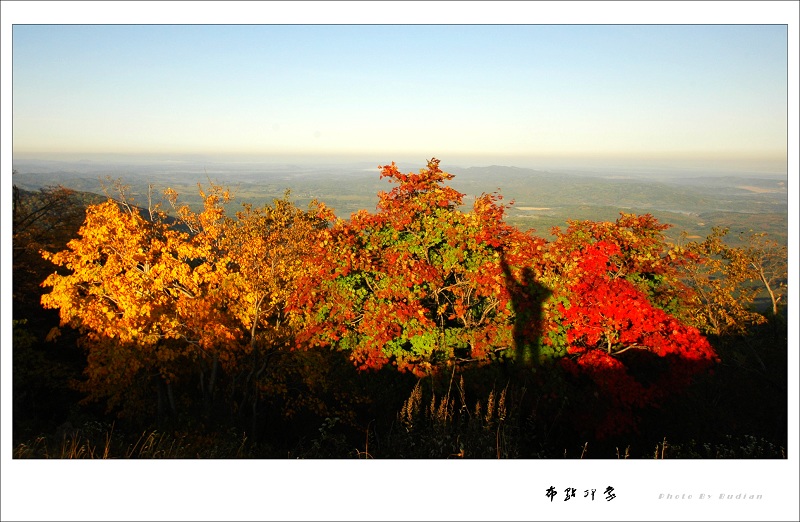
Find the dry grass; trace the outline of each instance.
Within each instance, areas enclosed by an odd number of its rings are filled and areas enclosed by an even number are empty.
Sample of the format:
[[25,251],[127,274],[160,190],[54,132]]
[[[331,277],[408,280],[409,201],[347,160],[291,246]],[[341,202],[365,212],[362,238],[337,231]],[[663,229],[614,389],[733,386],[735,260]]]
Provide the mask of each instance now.
[[269,451],[269,448],[253,443],[245,433],[233,428],[212,430],[185,429],[178,431],[151,428],[140,432],[121,432],[115,428],[115,424],[89,420],[74,428],[68,422],[53,435],[43,435],[16,445],[12,457],[22,459],[172,459],[197,458],[222,458],[229,459],[256,458],[263,451]]

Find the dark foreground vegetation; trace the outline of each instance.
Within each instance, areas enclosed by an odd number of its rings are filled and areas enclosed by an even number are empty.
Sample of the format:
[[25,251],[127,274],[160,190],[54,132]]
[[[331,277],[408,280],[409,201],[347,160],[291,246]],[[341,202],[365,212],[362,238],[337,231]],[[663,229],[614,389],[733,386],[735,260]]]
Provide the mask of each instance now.
[[380,171],[396,186],[379,196],[377,212],[361,211],[341,220],[319,201],[301,210],[287,196],[259,209],[245,204],[232,213],[227,191],[215,185],[201,189],[202,209],[183,205],[174,191],[158,195],[134,203],[119,183],[106,198],[58,187],[14,193],[14,403],[14,457],[28,458],[787,458],[787,333],[785,317],[786,247],[755,231],[730,244],[726,229],[715,229],[704,239],[672,243],[663,236],[667,226],[648,215],[621,214],[615,221],[572,221],[546,239],[508,224],[499,194],[485,194],[468,210],[435,159],[417,173],[400,173],[393,164]]

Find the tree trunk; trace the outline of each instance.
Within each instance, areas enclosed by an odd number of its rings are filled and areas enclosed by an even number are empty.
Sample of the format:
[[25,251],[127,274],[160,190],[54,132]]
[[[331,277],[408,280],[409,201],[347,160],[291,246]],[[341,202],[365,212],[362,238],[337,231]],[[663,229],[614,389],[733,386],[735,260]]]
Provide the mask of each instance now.
[[159,379],[156,383],[157,399],[157,413],[159,420],[164,417],[164,397],[163,380]]
[[215,354],[213,358],[212,369],[208,390],[209,399],[213,402],[214,391],[218,368],[218,354]]
[[172,387],[170,382],[166,382],[167,396],[169,401],[170,409],[170,410],[173,415],[177,413]]
[[253,398],[252,405],[252,417],[251,434],[250,436],[253,441],[258,440],[258,397],[256,393]]
[[773,316],[777,317],[778,311],[777,300],[774,292],[770,285],[768,279],[764,276],[763,268],[759,272],[760,278],[769,294],[771,299]]

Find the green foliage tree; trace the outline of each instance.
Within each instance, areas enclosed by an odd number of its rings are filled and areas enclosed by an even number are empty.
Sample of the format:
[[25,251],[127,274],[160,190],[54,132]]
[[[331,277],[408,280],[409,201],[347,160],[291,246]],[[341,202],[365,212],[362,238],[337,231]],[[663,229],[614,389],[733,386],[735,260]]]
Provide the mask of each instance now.
[[317,270],[307,277],[295,298],[294,310],[304,315],[305,325],[297,340],[304,346],[323,346],[346,351],[358,367],[379,368],[387,364],[422,375],[433,373],[441,366],[465,361],[484,360],[513,346],[514,310],[505,277],[518,277],[542,241],[520,232],[502,220],[504,210],[497,195],[483,195],[475,201],[471,212],[461,212],[462,195],[444,183],[453,177],[439,169],[439,160],[433,159],[418,173],[401,174],[394,163],[381,168],[381,176],[397,184],[392,191],[379,193],[378,213],[358,212],[348,220],[338,220],[321,237],[311,263]]

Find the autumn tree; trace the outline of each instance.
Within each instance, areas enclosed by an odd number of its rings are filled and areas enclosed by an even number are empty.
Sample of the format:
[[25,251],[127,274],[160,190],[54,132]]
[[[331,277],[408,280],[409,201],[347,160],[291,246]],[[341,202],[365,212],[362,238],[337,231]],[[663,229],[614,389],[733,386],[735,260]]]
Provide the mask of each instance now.
[[698,329],[684,323],[677,315],[688,290],[679,281],[679,270],[690,260],[683,250],[666,243],[662,232],[667,228],[649,215],[639,216],[622,213],[615,222],[571,222],[565,231],[554,230],[555,240],[548,244],[541,280],[554,290],[552,305],[547,308],[548,343],[565,346],[567,355],[561,362],[572,375],[589,377],[603,397],[608,412],[598,423],[598,436],[635,426],[635,409],[656,405],[666,396],[684,390],[691,382],[693,377],[706,371],[718,360],[715,351]]
[[380,167],[381,175],[397,185],[389,192],[380,192],[377,213],[357,212],[348,220],[337,220],[321,237],[311,263],[317,270],[306,277],[295,298],[295,310],[304,314],[305,325],[297,341],[307,346],[323,346],[347,352],[356,365],[363,368],[378,368],[389,364],[424,376],[442,365],[466,361],[484,360],[513,346],[514,312],[501,259],[505,260],[507,272],[520,279],[522,271],[543,241],[520,232],[503,221],[504,209],[497,194],[478,197],[469,213],[460,211],[463,195],[444,183],[454,177],[439,168],[439,160],[434,158],[417,173],[401,173],[394,163]]
[[125,403],[142,405],[147,391],[155,386],[160,408],[177,409],[177,383],[190,398],[194,382],[207,409],[213,404],[215,392],[225,377],[226,400],[234,400],[236,409],[249,401],[255,413],[259,395],[281,392],[281,368],[268,368],[268,362],[282,348],[291,347],[293,320],[286,310],[288,296],[293,293],[298,279],[313,270],[306,260],[318,232],[325,229],[333,214],[315,201],[305,211],[298,208],[286,196],[258,209],[246,204],[233,217],[225,210],[231,199],[229,192],[212,182],[207,188],[197,185],[203,206],[198,211],[181,202],[175,190],[167,189],[164,194],[174,216],[168,216],[149,194],[147,208],[139,208],[128,198],[124,187],[117,185],[118,197],[90,207],[77,236],[62,252],[44,254],[46,259],[67,270],[51,274],[42,285],[53,289],[41,299],[45,307],[59,309],[62,326],[68,325],[82,331],[89,360],[83,387],[91,399],[108,398],[110,408]]
[[[333,214],[323,205],[313,200],[306,212],[291,203],[288,191],[283,198],[274,200],[272,205],[256,208],[246,203],[234,218],[228,218],[224,224],[224,231],[219,239],[218,247],[224,254],[229,265],[230,276],[226,282],[229,309],[249,335],[249,344],[253,349],[259,341],[269,345],[286,344],[286,335],[281,331],[287,327],[290,319],[286,313],[286,303],[294,288],[296,280],[308,272],[310,268],[306,262],[317,234],[326,227]],[[259,336],[259,332],[263,332],[263,340]]]
[[462,195],[445,184],[452,176],[440,170],[436,158],[417,173],[401,174],[394,164],[381,167],[381,175],[397,185],[391,191],[380,193],[377,213],[362,211],[336,223],[322,235],[312,263],[317,269],[299,288],[294,307],[305,315],[304,328],[298,336],[299,343],[345,351],[359,368],[378,368],[389,365],[425,376],[446,365],[467,361],[488,361],[500,355],[515,354],[515,360],[537,364],[556,359],[572,374],[589,379],[611,406],[599,429],[610,432],[634,426],[636,409],[654,405],[668,395],[685,389],[694,376],[708,370],[718,358],[706,338],[680,316],[689,289],[680,280],[680,268],[692,261],[685,250],[668,244],[662,232],[668,227],[649,215],[622,214],[616,222],[570,222],[566,231],[554,230],[556,240],[549,242],[505,224],[499,195],[484,195],[476,199],[471,212],[461,212]]
[[[773,317],[777,316],[780,308],[783,304],[787,288],[788,262],[788,251],[786,245],[782,245],[764,233],[751,232],[746,237],[746,243],[738,252],[743,257],[749,277],[763,287],[770,299],[771,305],[771,313]],[[734,249],[728,249],[729,252],[736,252]],[[728,258],[732,257],[733,253],[729,253]]]
[[[760,279],[760,271],[753,268],[767,258],[759,256],[756,249],[751,246],[749,250],[730,246],[724,241],[729,229],[715,226],[709,235],[701,242],[688,242],[684,247],[692,255],[695,263],[684,266],[683,277],[694,293],[693,298],[687,305],[693,312],[694,319],[698,327],[706,333],[719,336],[745,333],[751,326],[764,323],[766,318],[753,309],[753,304],[758,293],[758,289],[752,282]],[[768,282],[776,283],[771,274],[766,277]],[[777,297],[773,304],[777,306]]]
[[[715,227],[703,241],[686,243],[686,249],[696,257],[697,263],[684,268],[684,277],[695,293],[686,307],[696,319],[698,326],[708,334],[717,337],[717,345],[726,370],[725,378],[736,388],[755,376],[759,392],[764,385],[785,394],[785,371],[786,365],[785,324],[778,316],[785,295],[787,275],[787,251],[785,245],[781,245],[764,234],[751,232],[740,236],[739,246],[732,246],[726,239],[729,232],[728,228]],[[766,293],[770,303],[765,309],[757,306],[756,298]],[[770,330],[759,327],[771,322],[774,328]]]
[[222,217],[221,202],[226,195],[217,190],[204,197],[204,210],[198,214],[182,214],[183,222],[196,228],[191,233],[171,225],[158,206],[147,208],[149,220],[122,192],[119,200],[110,200],[89,207],[77,238],[69,242],[65,250],[55,253],[44,252],[44,257],[68,272],[54,272],[41,285],[53,289],[42,297],[44,307],[58,309],[62,326],[68,325],[82,331],[88,353],[87,380],[82,387],[90,399],[109,398],[109,408],[119,405],[128,395],[146,388],[155,376],[160,404],[167,404],[176,409],[172,383],[188,376],[192,368],[203,368],[221,358],[227,360],[236,349],[239,333],[224,313],[220,288],[225,274],[225,266],[212,255],[213,241]]
[[288,190],[283,198],[274,200],[272,204],[257,208],[245,203],[235,216],[226,218],[216,244],[227,266],[228,274],[224,283],[225,307],[246,340],[235,366],[230,368],[239,389],[233,392],[241,394],[237,408],[249,401],[255,418],[260,395],[285,395],[287,390],[285,375],[287,369],[280,364],[281,357],[285,358],[291,347],[297,320],[287,309],[290,296],[294,293],[298,280],[307,276],[314,268],[307,260],[316,242],[316,238],[334,216],[322,203],[312,200],[307,210],[300,209],[290,199]]

